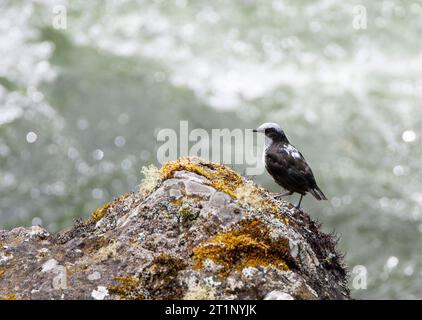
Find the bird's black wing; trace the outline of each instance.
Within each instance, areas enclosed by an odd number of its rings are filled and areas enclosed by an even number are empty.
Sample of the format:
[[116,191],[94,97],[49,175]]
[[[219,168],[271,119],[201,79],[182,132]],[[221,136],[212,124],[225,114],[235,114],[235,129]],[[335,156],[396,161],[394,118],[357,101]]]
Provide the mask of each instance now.
[[316,182],[311,169],[301,153],[295,148],[291,146],[290,150],[282,145],[275,145],[268,149],[266,155],[267,159],[266,164],[267,169],[276,181],[283,187],[288,190],[300,193],[305,193],[316,186]]

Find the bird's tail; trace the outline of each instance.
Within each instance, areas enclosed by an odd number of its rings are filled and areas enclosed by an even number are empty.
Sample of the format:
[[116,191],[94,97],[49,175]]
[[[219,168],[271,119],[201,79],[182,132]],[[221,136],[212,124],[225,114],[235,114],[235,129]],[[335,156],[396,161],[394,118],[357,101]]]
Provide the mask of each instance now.
[[316,187],[315,188],[310,190],[310,193],[318,200],[327,200],[326,196],[324,194],[319,188],[318,186]]

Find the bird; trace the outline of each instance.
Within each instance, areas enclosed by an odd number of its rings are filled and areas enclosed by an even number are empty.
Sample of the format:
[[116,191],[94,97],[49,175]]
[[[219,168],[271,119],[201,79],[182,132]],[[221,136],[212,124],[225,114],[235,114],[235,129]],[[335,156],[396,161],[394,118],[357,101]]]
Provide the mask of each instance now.
[[299,210],[303,198],[307,193],[311,193],[317,200],[327,200],[327,198],[318,186],[314,177],[312,170],[299,150],[291,144],[280,126],[275,123],[265,123],[252,131],[258,133],[265,134],[265,143],[263,156],[263,160],[266,169],[276,183],[286,190],[286,193],[281,193],[275,196],[276,198],[291,195],[295,193],[300,194],[300,200],[296,207]]

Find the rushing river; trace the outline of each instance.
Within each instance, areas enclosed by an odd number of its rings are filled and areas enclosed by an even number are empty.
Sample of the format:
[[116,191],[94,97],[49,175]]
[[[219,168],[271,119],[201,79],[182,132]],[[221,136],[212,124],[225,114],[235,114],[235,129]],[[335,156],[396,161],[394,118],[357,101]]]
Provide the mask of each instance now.
[[[422,150],[420,143],[422,136],[422,3],[415,1],[337,1],[333,0],[235,1],[139,0],[133,1],[1,0],[0,6],[0,228],[40,224],[53,232],[70,225],[75,217],[86,217],[99,205],[125,192],[136,189],[141,180],[141,166],[156,162],[157,143],[156,134],[160,128],[178,128],[180,120],[188,120],[190,128],[252,128],[265,121],[278,122],[311,164],[321,187],[331,200],[322,203],[307,196],[303,204],[328,232],[334,230],[341,236],[340,249],[345,252],[353,286],[354,266],[363,265],[367,270],[367,289],[353,289],[354,298],[422,298]],[[279,190],[265,173],[253,179],[274,191]]]

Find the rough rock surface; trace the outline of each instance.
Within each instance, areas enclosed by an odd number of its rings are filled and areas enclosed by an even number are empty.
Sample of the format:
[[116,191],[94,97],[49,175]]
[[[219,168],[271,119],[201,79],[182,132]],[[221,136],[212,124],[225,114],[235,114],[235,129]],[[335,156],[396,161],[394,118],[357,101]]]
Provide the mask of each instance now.
[[320,232],[319,227],[306,213],[298,211],[288,202],[273,199],[271,194],[227,167],[196,158],[183,158],[166,164],[160,170],[150,167],[139,192],[124,195],[94,212],[89,220],[76,222],[72,228],[54,235],[40,227],[18,228],[8,231],[0,231],[0,297],[4,299],[348,299],[347,276],[341,257],[335,249],[336,239],[331,235]]

